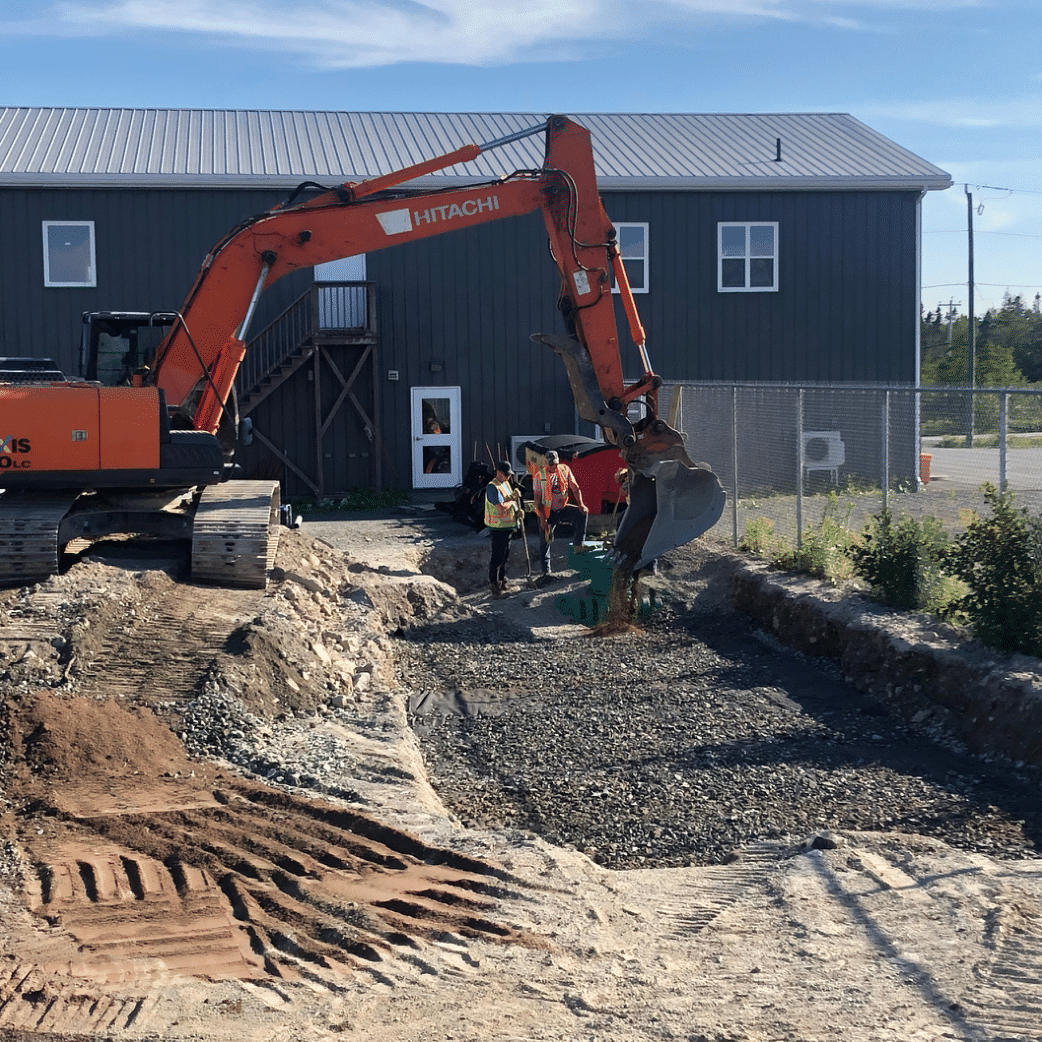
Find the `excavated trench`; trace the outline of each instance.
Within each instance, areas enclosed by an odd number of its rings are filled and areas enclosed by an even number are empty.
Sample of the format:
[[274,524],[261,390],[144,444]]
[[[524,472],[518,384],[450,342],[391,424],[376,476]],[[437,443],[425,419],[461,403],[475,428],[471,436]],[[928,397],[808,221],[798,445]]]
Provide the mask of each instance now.
[[833,589],[826,584],[776,572],[760,562],[743,560],[735,569],[731,583],[734,605],[789,647],[837,664],[849,683],[881,700],[904,719],[952,734],[974,752],[1007,760],[1022,768],[1042,768],[1042,662],[1024,655],[1006,656],[972,643],[966,634],[931,617],[885,610],[859,595]]
[[[488,546],[475,536],[419,527],[413,551],[396,542],[383,551],[352,531],[343,535],[348,556],[299,532],[286,534],[269,592],[203,590],[176,580],[176,564],[158,568],[89,556],[64,575],[24,590],[0,590],[0,677],[5,741],[0,756],[3,910],[0,950],[0,1033],[101,1036],[121,1032],[174,1038],[183,980],[233,981],[264,1008],[292,1006],[296,987],[334,997],[359,984],[391,990],[418,977],[444,981],[474,971],[473,945],[541,947],[546,939],[524,927],[533,886],[495,858],[462,852],[432,793],[392,675],[396,656],[422,647],[430,689],[439,688],[440,654],[454,655],[458,635],[471,642],[450,665],[457,695],[482,689],[465,681],[482,634],[505,635],[522,650],[507,684],[522,700],[541,646],[572,648],[576,683],[604,657],[578,628],[553,615],[552,595],[526,590],[493,606],[475,600],[484,585]],[[1039,679],[1033,661],[1002,662],[960,649],[927,621],[896,619],[862,603],[723,554],[690,586],[673,575],[677,599],[712,616],[729,598],[778,638],[839,663],[850,681],[905,716],[997,755],[1032,763]],[[486,781],[464,772],[458,812],[474,824],[509,825],[522,797],[540,796],[541,776],[511,776],[501,763]],[[632,806],[611,804],[625,771],[590,777],[578,797],[625,833]],[[559,722],[580,744],[559,745],[544,767],[559,775],[583,740],[582,717],[565,713]],[[544,814],[541,821],[513,821],[567,844],[566,817]],[[624,668],[634,668],[637,636],[600,642]],[[245,1002],[242,991],[208,993],[229,1015],[226,1038],[239,1037],[232,1014]],[[733,809],[721,835],[740,844],[740,816]],[[598,718],[626,725],[631,744],[633,724],[613,707]],[[768,691],[782,721],[793,707],[773,688]],[[691,747],[691,724],[677,719],[675,733]],[[558,808],[572,805],[548,785],[544,795]],[[724,778],[733,767],[719,759],[709,770]],[[524,576],[523,554],[513,555],[514,575]],[[730,872],[727,902],[740,896]],[[451,804],[455,781],[438,790]]]

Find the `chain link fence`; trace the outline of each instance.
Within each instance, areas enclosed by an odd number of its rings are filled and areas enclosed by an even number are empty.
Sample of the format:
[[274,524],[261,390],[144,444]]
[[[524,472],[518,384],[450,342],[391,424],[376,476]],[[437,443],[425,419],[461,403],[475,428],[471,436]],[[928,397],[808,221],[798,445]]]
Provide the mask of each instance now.
[[738,545],[751,523],[769,517],[775,534],[797,547],[808,527],[819,524],[827,507],[857,531],[886,505],[895,515],[936,516],[952,534],[964,528],[972,512],[988,513],[981,488],[986,483],[1014,492],[1016,505],[1042,515],[1042,391],[1016,388],[922,388],[832,384],[677,383],[665,385],[659,395],[660,413],[684,433],[690,458],[710,464],[729,495],[724,515],[706,537]]

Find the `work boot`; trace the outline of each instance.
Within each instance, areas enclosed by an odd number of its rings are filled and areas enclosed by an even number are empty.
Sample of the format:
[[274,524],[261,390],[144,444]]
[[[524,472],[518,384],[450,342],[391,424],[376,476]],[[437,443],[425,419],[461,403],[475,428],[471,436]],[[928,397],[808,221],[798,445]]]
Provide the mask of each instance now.
[[490,590],[492,598],[498,598],[504,596],[498,583],[492,582],[494,583],[490,583]]
[[504,581],[499,584],[499,589],[502,595],[506,595],[511,594],[517,591],[517,587],[506,581]]

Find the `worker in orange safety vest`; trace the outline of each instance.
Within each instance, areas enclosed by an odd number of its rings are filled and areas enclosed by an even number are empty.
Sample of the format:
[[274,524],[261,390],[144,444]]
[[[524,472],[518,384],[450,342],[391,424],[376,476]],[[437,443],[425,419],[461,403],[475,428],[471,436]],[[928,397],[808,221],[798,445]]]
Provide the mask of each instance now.
[[573,544],[579,548],[585,540],[589,511],[583,500],[581,489],[571,470],[567,465],[560,462],[559,455],[555,450],[549,450],[544,454],[545,466],[533,472],[533,500],[536,514],[539,519],[541,536],[540,549],[543,582],[549,582],[552,578],[550,549],[556,526],[562,522],[571,523],[573,527]]
[[509,462],[502,460],[496,463],[496,473],[486,487],[484,516],[491,540],[491,555],[489,569],[490,589],[493,597],[500,597],[513,591],[506,579],[506,568],[512,535],[517,530],[519,519],[523,517],[520,490],[514,487],[511,482],[513,472]]

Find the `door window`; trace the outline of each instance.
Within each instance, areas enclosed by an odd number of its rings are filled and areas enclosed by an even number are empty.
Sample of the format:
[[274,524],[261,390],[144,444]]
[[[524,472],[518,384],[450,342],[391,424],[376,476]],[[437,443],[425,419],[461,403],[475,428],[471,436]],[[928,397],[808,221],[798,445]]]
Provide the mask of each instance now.
[[462,479],[460,425],[461,390],[457,387],[443,387],[431,388],[413,387],[412,393],[413,487],[418,488],[455,487]]

